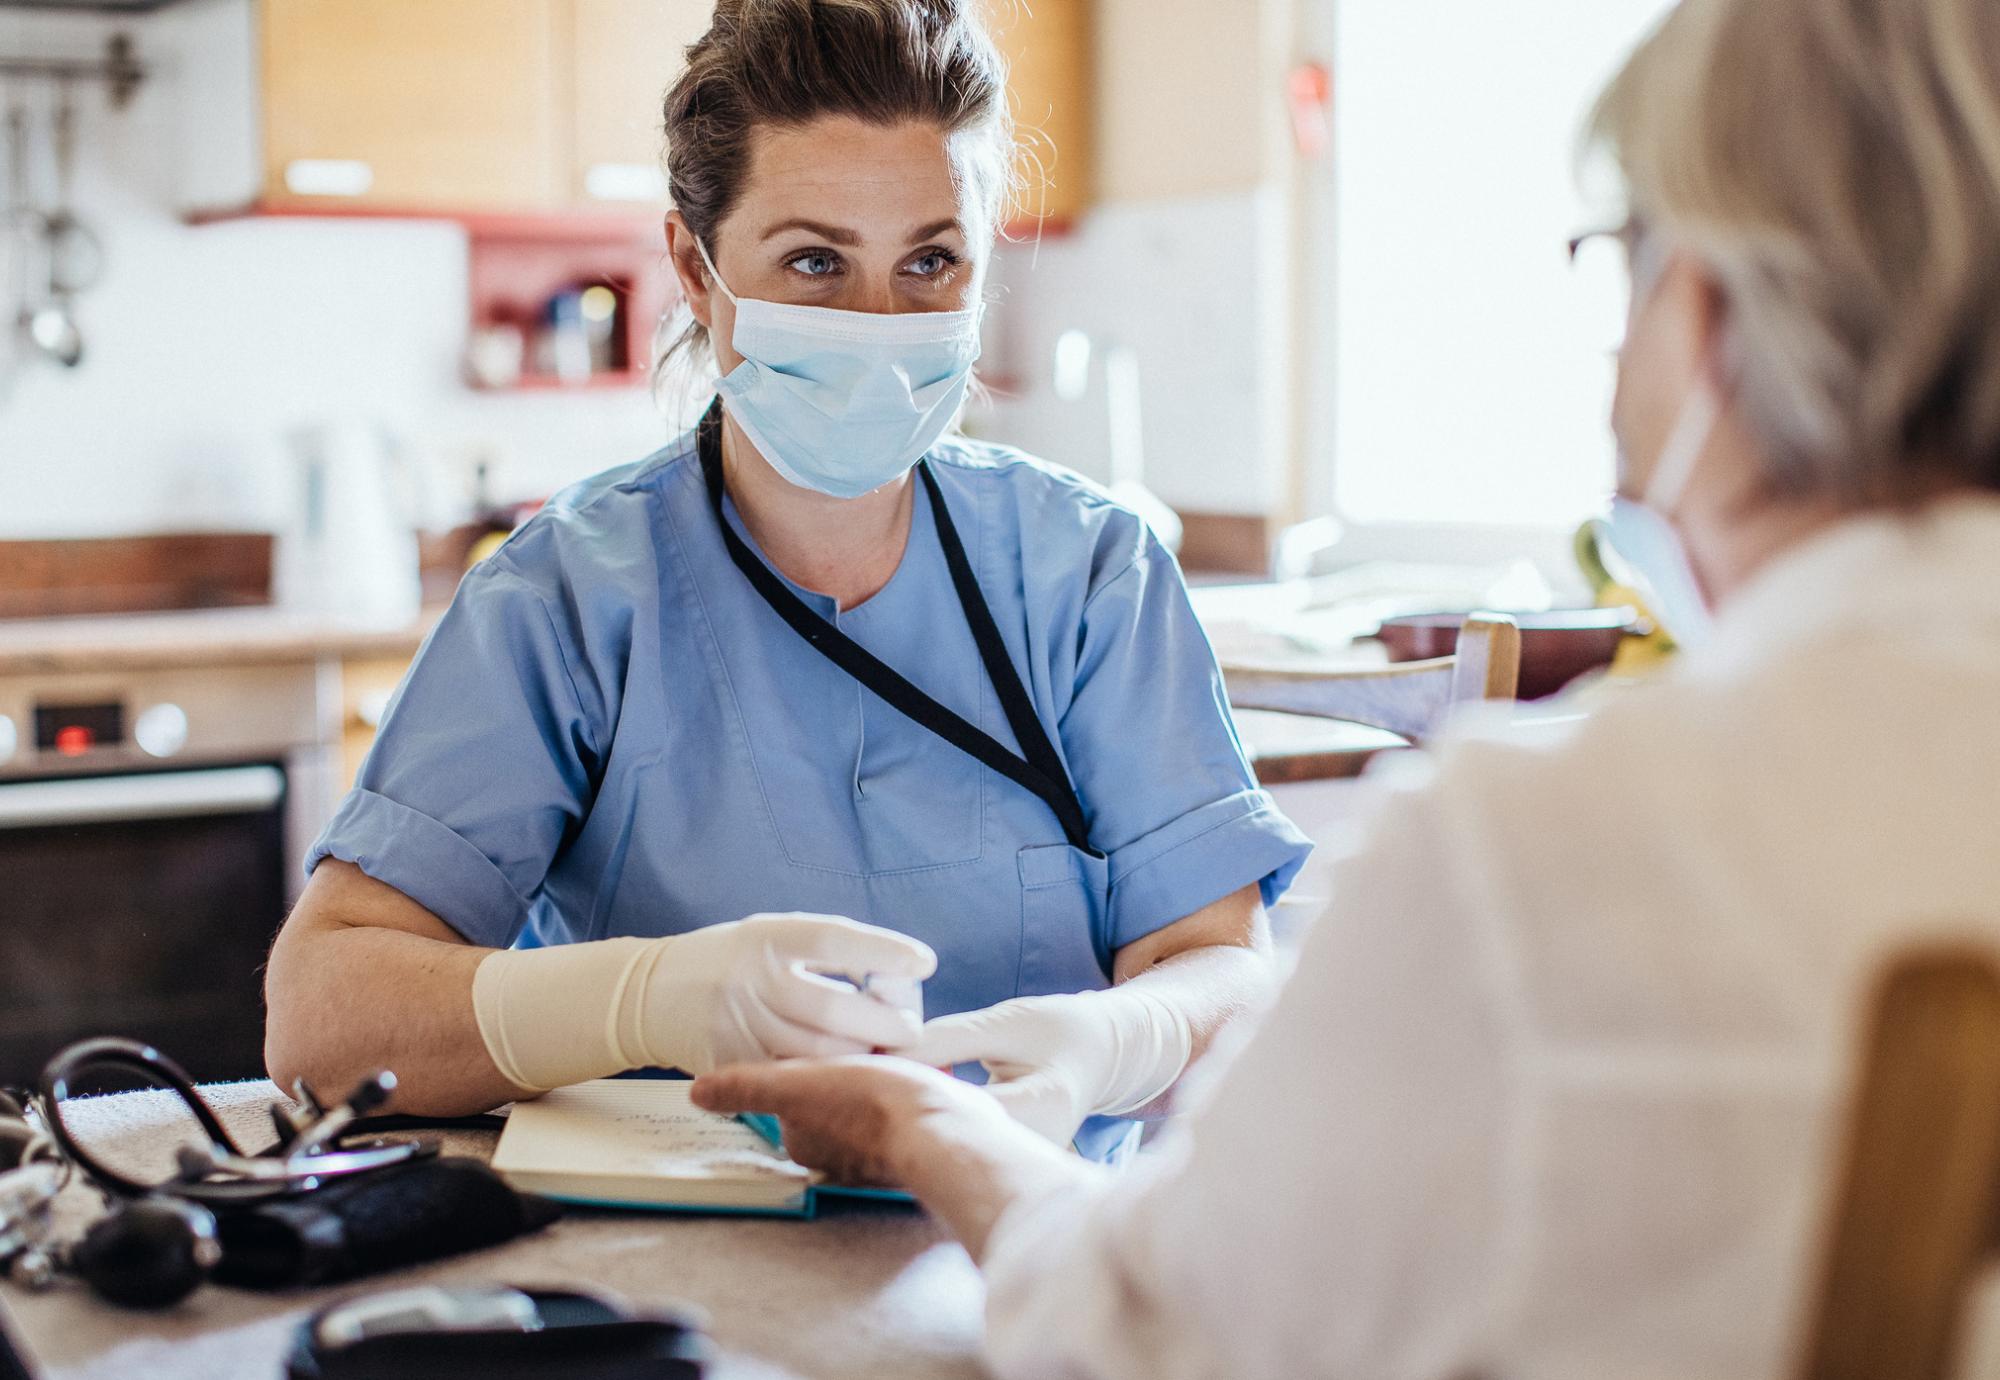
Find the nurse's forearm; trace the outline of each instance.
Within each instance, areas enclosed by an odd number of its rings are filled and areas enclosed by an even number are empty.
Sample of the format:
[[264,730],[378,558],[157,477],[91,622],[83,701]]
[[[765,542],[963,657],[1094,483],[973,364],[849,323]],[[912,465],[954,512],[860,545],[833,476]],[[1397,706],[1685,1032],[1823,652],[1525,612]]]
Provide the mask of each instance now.
[[[1188,1021],[1191,1039],[1190,1066],[1200,1059],[1218,1036],[1234,1019],[1264,1009],[1276,991],[1277,977],[1267,922],[1256,886],[1243,889],[1118,951],[1113,976],[1119,987],[1145,993],[1173,1007]],[[1147,1119],[1164,1117],[1173,1111],[1173,1087],[1130,1115]]]
[[515,1098],[519,1091],[499,1074],[480,1034],[472,1002],[473,973],[491,950],[467,944],[448,926],[413,901],[348,864],[329,859],[320,864],[273,948],[267,972],[266,1068],[283,1089],[303,1076],[322,1097],[343,1097],[356,1081],[378,1069],[391,1069],[399,1078],[394,1110],[418,1115],[451,1116],[480,1112]]

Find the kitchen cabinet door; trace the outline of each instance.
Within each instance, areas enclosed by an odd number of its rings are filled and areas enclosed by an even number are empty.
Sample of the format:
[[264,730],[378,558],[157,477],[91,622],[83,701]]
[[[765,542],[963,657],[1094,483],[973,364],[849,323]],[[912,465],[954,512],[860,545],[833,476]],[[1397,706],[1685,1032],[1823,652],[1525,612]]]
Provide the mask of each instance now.
[[553,0],[261,0],[265,195],[271,202],[340,202],[413,209],[546,208],[562,199],[566,152],[556,118],[560,19]]
[[342,701],[340,793],[350,789],[382,722],[388,702],[410,667],[409,657],[355,657],[344,660],[341,669]]
[[578,204],[633,202],[659,207],[666,199],[662,166],[662,98],[683,69],[685,49],[708,30],[714,0],[564,0],[571,37],[569,75],[571,127],[568,196]]
[[995,41],[1009,65],[1010,100],[1022,149],[1018,170],[1021,182],[1013,217],[1019,225],[1044,220],[1055,226],[1075,221],[1094,199],[1092,72],[1093,53],[1090,0],[987,0]]

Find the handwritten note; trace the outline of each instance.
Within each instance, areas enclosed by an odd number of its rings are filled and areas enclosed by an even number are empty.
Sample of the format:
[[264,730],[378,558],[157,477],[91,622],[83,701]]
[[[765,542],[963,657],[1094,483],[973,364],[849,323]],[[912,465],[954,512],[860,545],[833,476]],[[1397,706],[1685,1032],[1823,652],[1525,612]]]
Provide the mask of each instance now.
[[722,1180],[780,1180],[803,1185],[812,1176],[738,1120],[696,1108],[688,1098],[688,1082],[659,1080],[600,1080],[554,1091],[516,1108],[494,1164],[503,1169],[562,1172],[570,1175],[647,1177],[683,1181]]

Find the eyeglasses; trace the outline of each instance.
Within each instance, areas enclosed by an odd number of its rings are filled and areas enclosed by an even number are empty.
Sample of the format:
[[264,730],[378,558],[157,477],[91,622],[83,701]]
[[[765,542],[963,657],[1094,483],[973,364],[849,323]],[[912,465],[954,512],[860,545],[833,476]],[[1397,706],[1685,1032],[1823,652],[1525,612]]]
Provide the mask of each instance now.
[[1567,243],[1568,257],[1572,266],[1576,266],[1589,248],[1600,242],[1608,242],[1617,245],[1626,256],[1628,263],[1635,253],[1643,231],[1637,218],[1629,218],[1619,224],[1590,230],[1571,238]]
[[1645,231],[1637,218],[1629,218],[1617,225],[1590,230],[1566,242],[1573,281],[1571,308],[1579,338],[1615,354],[1623,343],[1633,299],[1636,265]]

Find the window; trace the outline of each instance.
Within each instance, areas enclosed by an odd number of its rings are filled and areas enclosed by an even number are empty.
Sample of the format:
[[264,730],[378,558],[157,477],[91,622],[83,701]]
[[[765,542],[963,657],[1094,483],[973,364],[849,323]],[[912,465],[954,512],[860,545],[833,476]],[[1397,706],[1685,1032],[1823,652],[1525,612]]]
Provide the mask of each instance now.
[[1616,203],[1578,190],[1577,138],[1598,90],[1670,5],[1657,0],[1315,0],[1336,58],[1334,155],[1310,186],[1301,275],[1317,305],[1314,349],[1329,356],[1334,387],[1309,398],[1311,497],[1355,527],[1401,524],[1567,529],[1600,507],[1611,482],[1614,447],[1608,430],[1617,284],[1606,277],[1572,274],[1563,249],[1567,236],[1617,216]]

